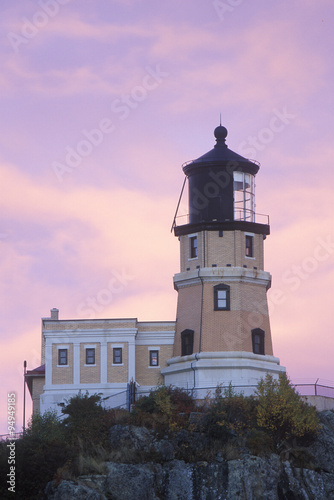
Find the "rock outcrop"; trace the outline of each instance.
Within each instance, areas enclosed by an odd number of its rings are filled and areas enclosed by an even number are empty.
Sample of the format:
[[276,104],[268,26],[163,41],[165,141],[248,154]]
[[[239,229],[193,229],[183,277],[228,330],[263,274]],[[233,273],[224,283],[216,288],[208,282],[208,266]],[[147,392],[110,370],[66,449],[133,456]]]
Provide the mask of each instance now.
[[302,467],[293,455],[289,461],[275,454],[265,457],[255,456],[244,450],[241,458],[227,461],[218,454],[215,461],[190,463],[175,459],[173,454],[178,443],[165,439],[156,440],[150,430],[131,426],[115,426],[111,429],[110,438],[116,453],[126,449],[127,457],[154,456],[156,460],[143,463],[131,463],[105,462],[106,474],[100,475],[79,476],[76,481],[63,481],[57,485],[53,482],[47,485],[46,492],[48,500],[70,500],[74,499],[91,500],[156,500],[160,499],[173,500],[214,500],[218,499],[235,500],[253,500],[257,499],[274,500],[327,500],[334,499],[334,413],[330,411],[320,413],[321,430],[316,442],[302,451],[307,459]]

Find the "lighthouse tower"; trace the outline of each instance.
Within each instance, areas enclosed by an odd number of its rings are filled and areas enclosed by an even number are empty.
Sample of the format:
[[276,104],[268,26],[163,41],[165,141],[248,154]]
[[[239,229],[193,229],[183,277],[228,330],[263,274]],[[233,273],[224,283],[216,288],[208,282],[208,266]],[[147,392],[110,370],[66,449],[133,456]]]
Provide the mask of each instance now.
[[231,150],[226,146],[227,129],[220,125],[214,131],[216,143],[213,149],[199,158],[184,165],[183,170],[188,181],[189,201],[189,213],[183,225],[174,224],[174,232],[180,242],[180,272],[174,276],[174,286],[178,293],[177,315],[173,357],[167,361],[168,366],[162,370],[166,384],[195,389],[199,398],[219,384],[226,385],[230,383],[245,394],[253,393],[258,381],[270,372],[275,378],[286,368],[280,366],[279,359],[273,356],[273,351],[267,300],[267,292],[271,284],[271,276],[264,268],[264,240],[270,232],[268,216],[255,214],[255,177],[259,169],[259,164],[244,158]]

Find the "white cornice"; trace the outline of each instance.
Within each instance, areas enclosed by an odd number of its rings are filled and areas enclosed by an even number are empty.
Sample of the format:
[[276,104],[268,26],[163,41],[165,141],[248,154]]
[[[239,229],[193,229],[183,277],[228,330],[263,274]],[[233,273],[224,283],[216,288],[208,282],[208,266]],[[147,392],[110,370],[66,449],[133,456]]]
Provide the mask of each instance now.
[[239,267],[216,267],[214,268],[202,268],[191,271],[187,271],[175,274],[173,279],[174,281],[174,287],[177,291],[180,288],[204,283],[222,281],[231,283],[232,282],[245,282],[264,286],[268,289],[271,284],[271,276],[269,272]]

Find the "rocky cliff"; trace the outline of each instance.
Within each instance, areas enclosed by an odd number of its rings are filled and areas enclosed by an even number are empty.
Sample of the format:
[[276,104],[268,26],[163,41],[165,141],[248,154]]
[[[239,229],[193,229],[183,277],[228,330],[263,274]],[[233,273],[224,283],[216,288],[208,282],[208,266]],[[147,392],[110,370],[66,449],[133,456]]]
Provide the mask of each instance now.
[[[54,482],[48,483],[46,490],[48,500],[70,500],[74,499],[91,500],[156,500],[160,499],[197,500],[214,500],[218,499],[235,500],[253,500],[257,499],[274,500],[334,499],[334,413],[330,411],[320,412],[321,429],[317,440],[308,447],[286,450],[280,455],[258,456],[252,455],[248,449],[242,447],[238,450],[239,458],[227,460],[218,451],[214,460],[191,462],[186,461],[186,451],[192,456],[195,447],[206,446],[201,436],[182,432],[172,440],[166,438],[158,439],[148,429],[131,426],[114,426],[109,433],[114,451],[114,461],[105,462],[104,474],[79,476],[76,481],[63,480],[58,484]],[[185,455],[185,460],[174,459],[181,446]],[[122,464],[122,456],[127,463]]]

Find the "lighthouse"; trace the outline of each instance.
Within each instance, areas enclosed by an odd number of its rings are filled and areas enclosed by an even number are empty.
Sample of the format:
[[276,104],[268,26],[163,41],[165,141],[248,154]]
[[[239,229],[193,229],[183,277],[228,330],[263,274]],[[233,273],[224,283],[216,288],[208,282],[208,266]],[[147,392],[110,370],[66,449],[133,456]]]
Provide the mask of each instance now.
[[259,380],[269,373],[275,378],[285,369],[273,354],[273,350],[267,299],[267,292],[271,285],[271,274],[264,270],[264,241],[270,233],[269,216],[257,214],[255,208],[255,177],[259,170],[259,164],[243,157],[229,149],[226,143],[227,129],[220,124],[214,131],[216,143],[211,150],[197,159],[183,165],[183,171],[188,182],[188,214],[186,219],[176,217],[173,226],[174,233],[180,243],[180,270],[174,277],[174,287],[178,294],[176,324],[173,354],[162,371],[166,385],[172,385],[197,390],[197,397],[202,397],[219,384],[226,385],[231,384],[246,395],[253,393]]

